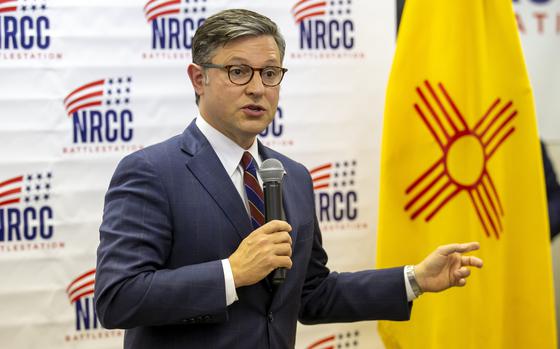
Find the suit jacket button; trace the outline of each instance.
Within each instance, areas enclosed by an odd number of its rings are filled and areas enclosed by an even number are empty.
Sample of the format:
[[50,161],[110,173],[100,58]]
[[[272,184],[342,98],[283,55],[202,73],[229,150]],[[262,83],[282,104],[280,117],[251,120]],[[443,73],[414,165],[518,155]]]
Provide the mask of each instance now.
[[269,312],[267,316],[268,320],[268,322],[272,323],[274,319],[273,317],[273,313],[271,312]]

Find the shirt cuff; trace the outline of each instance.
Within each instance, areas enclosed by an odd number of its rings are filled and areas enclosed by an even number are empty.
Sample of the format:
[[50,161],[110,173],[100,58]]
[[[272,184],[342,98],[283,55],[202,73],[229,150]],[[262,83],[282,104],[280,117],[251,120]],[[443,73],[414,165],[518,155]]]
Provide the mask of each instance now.
[[407,297],[408,302],[410,302],[417,298],[411,286],[407,276],[404,267],[403,269],[403,274],[405,285]]
[[228,259],[221,260],[223,268],[224,278],[225,284],[226,302],[227,307],[239,299],[238,298],[235,287],[232,270]]

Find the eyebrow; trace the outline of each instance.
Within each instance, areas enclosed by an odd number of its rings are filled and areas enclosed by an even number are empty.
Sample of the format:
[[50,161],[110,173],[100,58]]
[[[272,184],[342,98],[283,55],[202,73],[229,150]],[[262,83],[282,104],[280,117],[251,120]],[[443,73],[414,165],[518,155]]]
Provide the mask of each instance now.
[[[234,56],[227,60],[227,61],[228,64],[237,63],[250,65],[247,63],[249,63],[247,59],[240,57],[238,57]],[[270,60],[265,61],[263,66],[274,66],[278,65],[281,66],[281,63],[277,63],[277,61],[273,59],[268,59]]]

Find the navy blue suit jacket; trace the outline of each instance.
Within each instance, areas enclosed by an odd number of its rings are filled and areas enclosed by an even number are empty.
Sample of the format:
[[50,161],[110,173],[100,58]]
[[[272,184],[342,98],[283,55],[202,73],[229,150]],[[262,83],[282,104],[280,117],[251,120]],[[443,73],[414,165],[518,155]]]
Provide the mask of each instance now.
[[548,208],[551,240],[560,233],[560,186],[557,180],[555,171],[546,149],[545,145],[541,140],[541,149],[542,153],[544,170],[546,187]]
[[294,348],[297,319],[304,323],[345,322],[372,319],[406,320],[410,316],[410,305],[407,301],[402,268],[346,273],[330,272],[326,265],[327,261],[315,212],[311,177],[303,165],[259,144],[261,158],[276,158],[282,162],[287,173],[283,182],[284,207],[287,220],[292,226],[293,264],[285,282],[274,292],[263,282],[237,289],[239,300],[226,307],[224,279],[221,260],[229,257],[252,230],[247,212],[240,196],[213,149],[193,122],[182,134],[127,156],[118,165],[106,195],[103,222],[100,228],[95,294],[97,315],[104,328],[126,328],[124,348]]

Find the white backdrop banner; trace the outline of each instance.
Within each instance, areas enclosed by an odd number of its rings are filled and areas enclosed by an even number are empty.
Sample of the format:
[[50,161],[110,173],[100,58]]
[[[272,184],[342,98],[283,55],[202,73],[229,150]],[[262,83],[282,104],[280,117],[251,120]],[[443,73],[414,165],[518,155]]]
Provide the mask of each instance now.
[[[318,15],[299,10],[297,0],[282,1],[184,0],[178,3],[143,0],[0,0],[0,274],[0,347],[5,348],[122,348],[123,330],[102,330],[94,310],[95,262],[105,191],[118,161],[125,155],[180,133],[198,113],[185,69],[191,60],[192,35],[205,18],[225,8],[247,8],[265,14],[277,22],[288,44],[284,65],[289,71],[284,79],[276,120],[259,136],[264,143],[305,164],[313,176],[317,211],[332,271],[353,271],[374,267],[380,142],[385,89],[395,45],[396,5],[393,1],[335,0],[324,1]],[[537,89],[542,124],[557,138],[559,105],[553,103],[560,79],[557,69],[553,75],[543,63],[557,65],[560,25],[558,1],[520,1],[515,2],[523,28],[526,51],[539,52],[527,62],[540,68],[530,71],[546,83]],[[299,326],[296,348],[383,348],[373,322],[304,326]]]
[[[0,193],[0,270],[5,280],[0,284],[0,341],[2,348],[122,348],[123,331],[102,329],[94,312],[95,259],[105,191],[116,164],[125,155],[181,132],[198,113],[185,69],[191,60],[192,35],[205,18],[225,8],[244,7],[263,13],[278,23],[288,43],[284,65],[290,69],[283,83],[280,103],[274,123],[261,134],[261,141],[307,165],[313,175],[318,213],[332,270],[356,270],[374,267],[377,168],[384,90],[391,61],[395,36],[395,4],[359,0],[325,1],[320,15],[299,11],[297,1],[254,1],[186,0],[172,4],[164,1],[132,0],[63,1],[49,0],[0,1],[0,116],[1,120]],[[320,348],[340,345],[367,349],[378,341],[373,323],[338,325],[300,327],[297,348]]]

